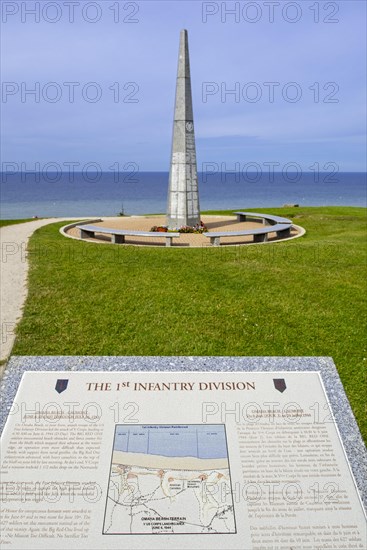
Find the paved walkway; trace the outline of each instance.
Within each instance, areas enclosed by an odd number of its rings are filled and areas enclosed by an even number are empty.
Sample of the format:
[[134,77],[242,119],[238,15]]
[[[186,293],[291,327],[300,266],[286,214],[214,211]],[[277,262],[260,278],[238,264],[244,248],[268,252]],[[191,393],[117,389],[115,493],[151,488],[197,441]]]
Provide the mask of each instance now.
[[27,294],[27,276],[28,272],[27,249],[28,240],[35,230],[43,226],[56,222],[73,219],[69,217],[67,218],[51,218],[6,226],[0,228],[1,257],[0,270],[0,360],[4,360],[10,355],[15,339],[15,328],[20,319]]

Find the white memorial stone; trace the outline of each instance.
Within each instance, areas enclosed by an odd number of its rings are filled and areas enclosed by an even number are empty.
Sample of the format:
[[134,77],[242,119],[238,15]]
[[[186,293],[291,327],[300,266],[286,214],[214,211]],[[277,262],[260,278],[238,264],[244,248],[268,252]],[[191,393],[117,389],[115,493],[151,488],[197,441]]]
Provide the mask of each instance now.
[[163,549],[227,549],[268,550],[365,549],[367,520],[319,372],[150,372],[146,371],[104,372],[25,372],[8,418],[1,440],[1,548],[18,549]]

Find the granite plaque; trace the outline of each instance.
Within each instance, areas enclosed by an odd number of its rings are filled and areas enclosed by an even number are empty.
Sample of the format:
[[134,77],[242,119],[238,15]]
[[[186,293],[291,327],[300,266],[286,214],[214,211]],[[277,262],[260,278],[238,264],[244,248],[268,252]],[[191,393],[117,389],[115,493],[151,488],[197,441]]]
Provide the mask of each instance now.
[[119,371],[68,371],[24,372],[1,439],[1,547],[12,549],[66,549],[137,548],[283,550],[366,549],[366,518],[362,503],[320,373],[283,371],[259,372],[157,371]]

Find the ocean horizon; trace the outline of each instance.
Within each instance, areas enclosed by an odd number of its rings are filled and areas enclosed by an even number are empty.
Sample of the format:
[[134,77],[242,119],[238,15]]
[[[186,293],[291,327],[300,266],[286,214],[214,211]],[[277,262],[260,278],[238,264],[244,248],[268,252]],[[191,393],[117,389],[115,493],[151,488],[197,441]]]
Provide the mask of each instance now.
[[[1,199],[0,219],[12,219],[38,217],[62,217],[117,216],[122,211],[127,215],[138,215],[164,213],[166,208],[169,172],[132,172],[128,173],[96,172],[66,174],[54,172],[43,173],[39,172],[14,174],[2,172],[0,185]],[[331,174],[307,172],[300,174],[295,172],[267,174],[249,173],[218,173],[200,172],[198,176],[199,182],[200,206],[202,211],[213,210],[281,207],[285,204],[298,204],[302,206],[367,206],[366,172],[348,172]]]

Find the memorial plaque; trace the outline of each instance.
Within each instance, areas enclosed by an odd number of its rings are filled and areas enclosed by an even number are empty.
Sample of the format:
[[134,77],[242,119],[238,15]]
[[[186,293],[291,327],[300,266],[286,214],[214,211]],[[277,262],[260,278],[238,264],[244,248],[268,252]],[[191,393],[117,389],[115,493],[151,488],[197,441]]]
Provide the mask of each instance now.
[[18,549],[163,549],[216,549],[271,550],[366,549],[366,517],[320,372],[267,371],[218,372],[208,371],[141,371],[125,370],[120,372],[96,371],[68,371],[24,372],[1,439],[1,548]]

